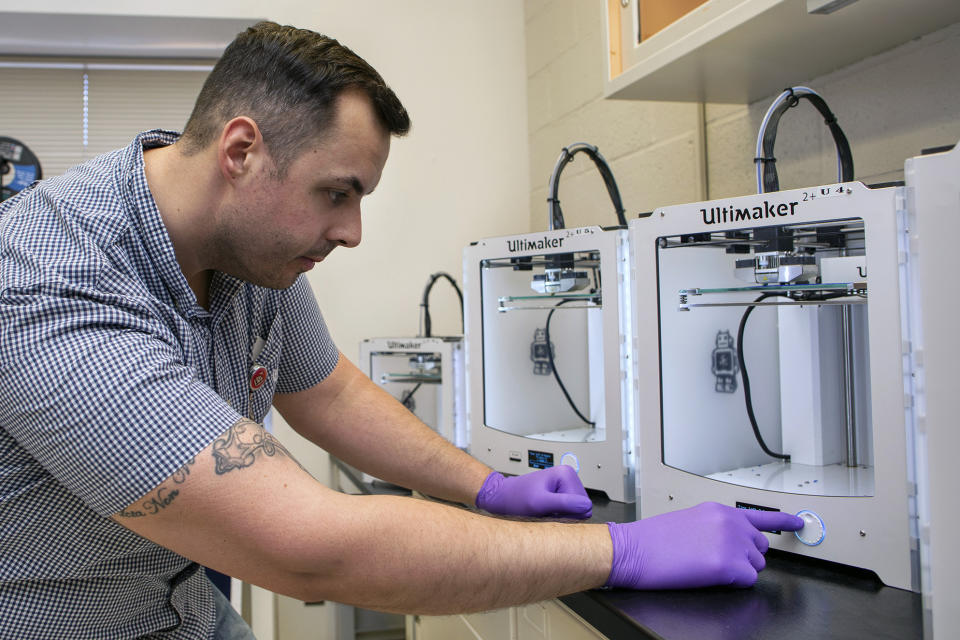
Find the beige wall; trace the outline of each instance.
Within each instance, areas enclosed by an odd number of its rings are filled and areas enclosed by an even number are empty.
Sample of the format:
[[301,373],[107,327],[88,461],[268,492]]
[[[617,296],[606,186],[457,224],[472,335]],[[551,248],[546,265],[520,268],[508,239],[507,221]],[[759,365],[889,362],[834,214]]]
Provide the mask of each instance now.
[[[614,172],[629,216],[661,206],[706,198],[719,198],[756,192],[753,158],[760,121],[775,95],[748,105],[707,105],[702,110],[695,104],[607,100],[602,97],[605,68],[605,3],[598,0],[525,0],[530,147],[531,229],[547,229],[546,198],[548,177],[564,144],[582,140],[597,145]],[[951,144],[960,139],[960,84],[954,80],[960,64],[960,24],[952,26],[819,78],[784,78],[784,85],[807,85],[823,96],[837,116],[853,149],[856,178],[868,183],[901,179],[904,160],[928,147]],[[832,137],[814,108],[805,101],[782,117],[776,149],[781,188],[792,188],[832,182],[837,175]],[[612,207],[592,163],[582,155],[564,170],[560,192],[567,226],[614,223]]]
[[[414,336],[418,329],[420,295],[430,273],[445,270],[460,280],[462,248],[472,240],[526,230],[529,186],[525,95],[523,9],[515,0],[460,0],[451,3],[432,0],[325,0],[321,2],[236,0],[168,0],[162,3],[143,3],[130,0],[88,0],[81,4],[67,0],[40,0],[29,5],[30,12],[265,18],[328,33],[356,51],[381,72],[411,113],[414,128],[406,138],[396,139],[380,185],[368,199],[364,211],[364,240],[358,249],[336,251],[309,275],[331,330],[342,351],[355,360],[361,338],[392,335]],[[430,298],[435,333],[459,333],[460,321],[455,295],[439,282]]]

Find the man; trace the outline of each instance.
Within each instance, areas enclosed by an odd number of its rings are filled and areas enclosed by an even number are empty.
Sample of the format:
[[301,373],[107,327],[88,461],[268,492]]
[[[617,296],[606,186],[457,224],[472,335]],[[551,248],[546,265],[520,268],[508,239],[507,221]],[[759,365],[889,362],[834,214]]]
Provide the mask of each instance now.
[[315,481],[260,424],[272,403],[296,431],[343,460],[392,482],[499,514],[589,517],[591,502],[568,466],[507,479],[447,443],[357,370],[333,345],[303,274],[338,246],[353,247],[361,241],[360,202],[379,183],[392,136],[407,133],[410,119],[394,94],[370,66],[336,41],[308,31],[263,22],[236,37],[205,83],[183,135],[161,131],[142,133],[132,144],[19,193],[0,210],[0,637],[218,637],[237,620],[200,570],[200,564],[301,600],[331,600],[388,611],[430,613],[469,612],[535,601],[603,585],[650,588],[754,583],[768,544],[760,528],[794,529],[800,520],[787,514],[748,513],[712,504],[620,526],[502,520],[424,500],[336,494]]

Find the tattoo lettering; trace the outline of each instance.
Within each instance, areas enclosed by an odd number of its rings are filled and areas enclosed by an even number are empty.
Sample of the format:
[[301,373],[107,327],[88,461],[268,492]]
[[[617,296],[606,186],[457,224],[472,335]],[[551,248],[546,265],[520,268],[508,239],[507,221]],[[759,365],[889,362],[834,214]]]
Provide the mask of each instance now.
[[141,509],[133,509],[123,510],[118,514],[122,517],[132,518],[145,516],[155,514],[168,507],[180,493],[177,489],[169,490],[165,487],[160,487],[157,491],[155,495],[149,498],[140,505]]
[[156,495],[146,502],[143,505],[149,514],[157,513],[161,510],[166,508],[179,494],[179,490],[171,490],[168,492],[166,488],[163,487],[158,490]]
[[190,458],[186,463],[171,476],[171,479],[177,484],[181,484],[185,482],[190,473],[190,467],[195,464],[195,458]]
[[258,424],[247,420],[241,420],[230,428],[223,436],[215,441],[212,446],[212,451],[216,464],[216,473],[221,475],[237,468],[243,468],[251,466],[256,461],[258,454],[273,456],[279,454],[293,459],[289,452],[270,434]]

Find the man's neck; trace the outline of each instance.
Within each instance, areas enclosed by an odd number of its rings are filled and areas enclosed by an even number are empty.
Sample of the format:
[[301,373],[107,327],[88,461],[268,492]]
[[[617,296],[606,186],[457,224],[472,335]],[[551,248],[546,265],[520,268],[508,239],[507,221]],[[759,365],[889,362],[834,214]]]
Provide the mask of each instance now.
[[198,305],[207,310],[210,311],[209,300],[210,287],[213,275],[213,270],[204,270],[187,279],[189,285],[195,294]]
[[205,213],[211,209],[215,192],[203,172],[204,163],[203,152],[185,158],[175,145],[144,150],[144,167],[148,185],[173,246],[177,261],[200,306],[209,308],[209,289],[213,271],[203,260],[204,230],[209,227],[209,219]]

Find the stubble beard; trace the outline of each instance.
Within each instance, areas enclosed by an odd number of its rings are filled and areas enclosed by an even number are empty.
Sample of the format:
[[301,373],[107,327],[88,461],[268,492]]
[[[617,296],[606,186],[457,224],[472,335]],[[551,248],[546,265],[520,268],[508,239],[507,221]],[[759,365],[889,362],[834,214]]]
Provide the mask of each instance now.
[[268,232],[249,238],[231,231],[217,233],[203,248],[213,269],[224,273],[256,286],[280,290],[289,288],[299,276],[301,272],[294,272],[291,259],[286,259],[275,252],[267,254],[257,251],[257,247],[274,247],[277,240]]

